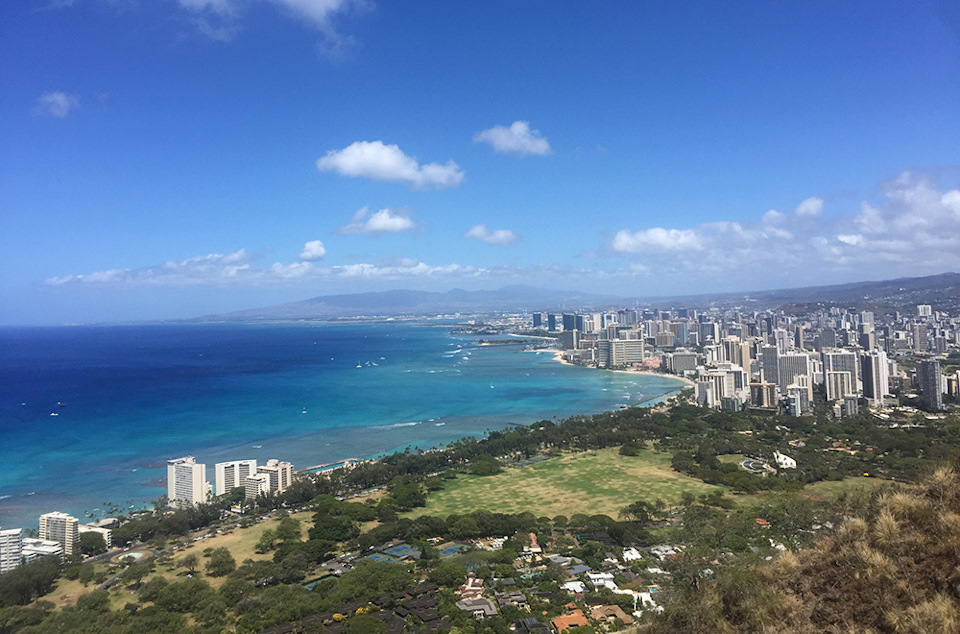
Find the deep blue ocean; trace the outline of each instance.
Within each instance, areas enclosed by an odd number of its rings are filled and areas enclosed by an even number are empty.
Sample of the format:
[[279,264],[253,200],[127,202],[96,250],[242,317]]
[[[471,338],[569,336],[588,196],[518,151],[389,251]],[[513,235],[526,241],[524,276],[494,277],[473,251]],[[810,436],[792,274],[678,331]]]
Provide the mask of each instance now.
[[0,527],[36,527],[41,513],[59,509],[85,520],[102,515],[108,502],[137,508],[165,494],[165,460],[190,454],[207,464],[207,480],[214,481],[213,463],[233,459],[287,459],[300,468],[350,457],[370,457],[411,446],[426,448],[510,425],[615,409],[620,404],[656,401],[683,387],[673,379],[592,370],[559,364],[549,352],[522,351],[520,346],[479,346],[477,336],[451,334],[449,325],[390,323],[353,325],[302,325],[190,324],[38,328],[0,328]]

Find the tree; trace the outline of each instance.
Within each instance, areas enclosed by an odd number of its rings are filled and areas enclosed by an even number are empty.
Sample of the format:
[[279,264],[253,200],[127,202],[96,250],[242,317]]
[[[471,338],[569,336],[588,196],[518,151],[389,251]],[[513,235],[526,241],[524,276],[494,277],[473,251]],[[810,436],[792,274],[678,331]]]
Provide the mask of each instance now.
[[470,469],[473,474],[481,476],[493,475],[502,472],[501,464],[492,456],[488,454],[481,454],[475,458]]
[[190,575],[194,575],[199,564],[199,559],[195,553],[190,553],[179,559],[179,565],[187,570]]
[[208,574],[215,577],[219,577],[228,575],[236,569],[236,562],[228,549],[224,547],[213,549],[206,567]]
[[256,545],[255,550],[258,553],[263,554],[272,549],[274,546],[277,539],[277,531],[270,529],[265,529]]
[[386,632],[387,627],[384,622],[374,617],[367,614],[359,614],[347,620],[344,630],[350,634],[382,634]]
[[650,521],[651,512],[651,508],[649,504],[641,499],[632,503],[620,511],[620,515],[625,518],[633,521],[639,524],[644,525]]
[[289,516],[285,516],[279,522],[275,534],[277,539],[284,542],[301,540],[301,532],[300,521]]
[[143,578],[150,572],[151,564],[144,562],[134,562],[124,571],[122,579],[132,584],[135,588],[139,588]]
[[449,561],[444,561],[437,565],[428,575],[429,580],[441,586],[450,587],[455,587],[459,585],[464,581],[466,573],[466,568],[462,565]]
[[106,552],[107,548],[106,542],[101,534],[96,532],[84,532],[79,535],[79,549],[82,554],[87,555],[94,555]]

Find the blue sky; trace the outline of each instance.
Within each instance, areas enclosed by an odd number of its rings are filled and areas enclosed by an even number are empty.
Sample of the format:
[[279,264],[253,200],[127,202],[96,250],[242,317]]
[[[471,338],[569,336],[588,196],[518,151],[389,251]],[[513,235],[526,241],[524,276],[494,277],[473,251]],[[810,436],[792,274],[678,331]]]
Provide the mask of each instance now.
[[188,317],[337,293],[406,288],[438,290],[495,288],[516,283],[635,296],[803,286],[960,270],[960,8],[955,2],[787,3],[364,2],[343,0],[26,0],[0,6],[0,324],[61,323]]

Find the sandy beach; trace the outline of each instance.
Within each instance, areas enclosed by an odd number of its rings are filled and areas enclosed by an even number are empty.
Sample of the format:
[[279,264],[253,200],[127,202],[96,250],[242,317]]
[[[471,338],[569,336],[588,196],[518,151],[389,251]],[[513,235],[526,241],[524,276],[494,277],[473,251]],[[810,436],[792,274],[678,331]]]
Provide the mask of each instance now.
[[[638,368],[630,369],[602,369],[603,371],[630,374],[638,374],[673,379],[683,383],[690,387],[695,387],[695,382],[688,378],[671,374],[660,373]],[[555,360],[566,365],[576,365],[564,359],[563,356],[564,351],[559,349],[548,349],[547,352],[551,353]],[[532,350],[531,352],[544,352],[545,350]]]

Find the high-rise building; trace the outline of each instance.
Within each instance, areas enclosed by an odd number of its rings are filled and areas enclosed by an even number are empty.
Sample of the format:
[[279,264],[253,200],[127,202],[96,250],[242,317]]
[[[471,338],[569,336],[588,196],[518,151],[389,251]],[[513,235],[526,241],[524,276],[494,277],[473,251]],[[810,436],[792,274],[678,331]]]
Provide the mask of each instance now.
[[827,401],[838,401],[854,393],[852,373],[847,371],[824,371],[824,380],[826,391],[826,397]]
[[211,488],[206,479],[205,464],[198,464],[192,455],[181,458],[168,461],[167,471],[168,487],[168,500],[171,505],[181,507],[194,506],[207,501]]
[[598,343],[598,366],[604,368],[624,367],[636,363],[643,363],[644,345],[643,339],[600,339]]
[[551,313],[547,315],[548,331],[552,332],[556,331],[557,327],[557,320],[555,314]]
[[73,555],[78,544],[79,532],[79,524],[77,518],[73,517],[61,512],[51,512],[40,516],[39,536],[41,540],[57,542],[62,545],[64,554],[68,556]]
[[912,324],[913,346],[917,352],[923,352],[927,351],[929,346],[927,325],[922,323]]
[[857,361],[857,353],[850,351],[836,350],[822,352],[821,356],[824,373],[831,372],[849,372],[851,375],[851,385],[853,390],[856,390],[859,377],[859,365]]
[[576,327],[576,315],[567,313],[563,313],[561,318],[563,330],[567,331],[570,330],[574,330]]
[[865,354],[861,358],[861,371],[863,390],[863,396],[869,400],[873,406],[878,407],[883,405],[883,400],[889,391],[888,361],[885,352],[881,350],[875,350]]
[[766,345],[761,350],[761,356],[763,375],[763,381],[779,385],[780,369],[780,354],[778,348],[775,346]]
[[764,408],[775,408],[777,405],[776,384],[769,382],[763,382],[759,383],[750,383],[751,402],[755,407]]
[[229,492],[236,487],[243,487],[245,478],[250,475],[257,473],[257,466],[255,458],[248,460],[243,460],[218,463],[215,464],[215,482],[217,495],[223,495]]
[[269,478],[269,491],[276,493],[283,492],[292,483],[292,464],[286,461],[282,462],[275,459],[269,459],[266,465],[258,467],[258,474],[266,474]]
[[932,316],[932,309],[931,305],[917,305],[917,315],[921,317],[927,317]]
[[792,353],[779,356],[779,371],[778,386],[782,394],[786,394],[788,386],[795,383],[795,378],[799,376],[810,376],[810,359],[808,355],[804,353]]
[[534,312],[532,316],[532,323],[534,329],[539,329],[542,327],[543,319],[543,314],[538,312]]
[[921,401],[923,405],[927,410],[936,411],[943,409],[942,394],[942,383],[941,370],[939,361],[935,360],[922,360],[918,368],[921,393]]
[[0,530],[0,573],[4,573],[14,569],[20,565],[22,557],[22,532],[20,528],[10,529]]
[[822,350],[836,347],[837,343],[836,331],[830,328],[823,328],[819,334],[820,349]]
[[244,479],[245,499],[255,499],[261,495],[267,495],[270,491],[270,475],[267,473],[257,473],[249,476]]

